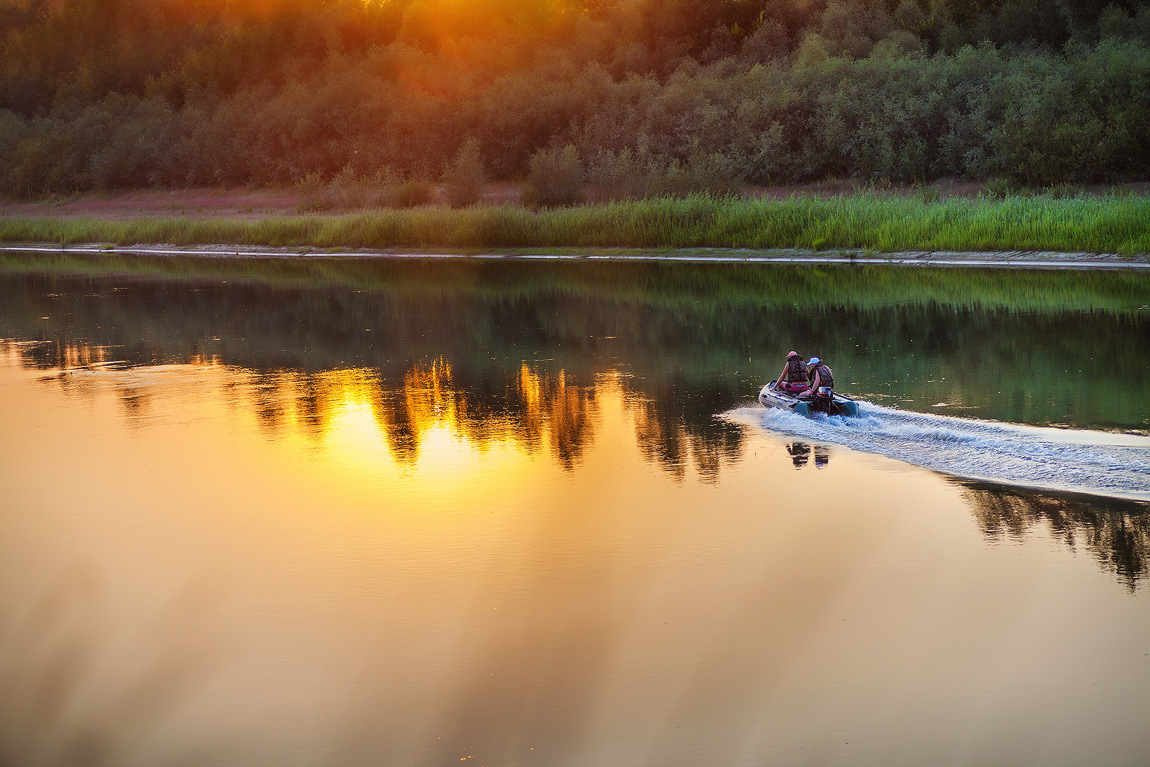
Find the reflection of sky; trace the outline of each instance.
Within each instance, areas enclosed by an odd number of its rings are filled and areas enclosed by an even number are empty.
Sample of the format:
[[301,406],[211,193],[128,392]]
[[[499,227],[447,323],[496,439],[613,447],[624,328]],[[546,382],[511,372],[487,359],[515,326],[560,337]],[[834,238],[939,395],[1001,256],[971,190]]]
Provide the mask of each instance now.
[[0,480],[4,501],[0,516],[0,702],[11,714],[0,732],[0,762],[53,765],[70,753],[127,765],[189,760],[201,764],[528,763],[549,764],[922,764],[963,753],[971,763],[1035,761],[1045,764],[1119,763],[1150,750],[1138,718],[1150,703],[1150,670],[1144,661],[1150,618],[1145,589],[1127,590],[1093,560],[1050,545],[1041,524],[992,546],[982,537],[995,504],[981,500],[973,517],[969,489],[892,461],[824,445],[825,465],[794,468],[790,440],[749,430],[736,451],[670,450],[666,433],[675,426],[609,375],[578,383],[526,367],[480,409],[448,366],[432,362],[385,386],[371,370],[265,374],[211,364],[58,372],[21,370],[11,349],[0,355]]

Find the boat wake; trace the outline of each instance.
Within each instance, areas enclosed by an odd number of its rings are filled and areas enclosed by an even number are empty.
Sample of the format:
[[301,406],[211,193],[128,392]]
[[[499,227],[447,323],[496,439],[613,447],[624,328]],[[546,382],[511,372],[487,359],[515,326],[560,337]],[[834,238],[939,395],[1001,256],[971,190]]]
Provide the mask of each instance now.
[[725,414],[730,420],[819,443],[840,445],[859,451],[880,455],[962,478],[1097,495],[1150,500],[1150,437],[1027,426],[902,411],[859,401],[859,418],[817,416],[810,419],[783,409],[740,408]]

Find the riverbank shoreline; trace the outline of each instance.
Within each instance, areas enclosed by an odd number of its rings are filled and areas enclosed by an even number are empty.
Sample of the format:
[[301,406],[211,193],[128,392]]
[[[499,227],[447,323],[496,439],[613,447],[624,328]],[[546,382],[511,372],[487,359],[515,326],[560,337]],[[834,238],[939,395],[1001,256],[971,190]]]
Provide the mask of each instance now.
[[482,205],[463,208],[431,206],[397,209],[386,208],[334,214],[260,215],[253,218],[160,216],[116,220],[105,215],[88,218],[0,218],[0,244],[37,243],[81,248],[96,243],[108,246],[191,249],[220,247],[227,251],[427,254],[610,255],[735,257],[825,258],[833,254],[851,258],[1013,262],[1109,260],[1140,262],[1150,259],[1150,196],[1058,198],[954,199],[939,201],[861,195],[832,198],[797,197],[780,200],[719,198],[702,195],[538,209],[512,205]]
[[38,242],[0,244],[1,253],[101,255],[135,255],[149,257],[226,259],[334,259],[562,261],[620,261],[682,263],[751,263],[801,265],[879,265],[917,267],[1100,270],[1125,269],[1150,271],[1150,255],[1128,256],[1080,252],[1028,251],[914,251],[879,253],[863,249],[835,249],[823,251],[800,249],[780,249],[760,250],[712,248],[649,249],[625,248],[600,248],[494,249],[487,251],[413,250],[391,249],[332,249],[253,247],[222,244],[194,246],[150,245],[119,246],[102,243],[63,245]]

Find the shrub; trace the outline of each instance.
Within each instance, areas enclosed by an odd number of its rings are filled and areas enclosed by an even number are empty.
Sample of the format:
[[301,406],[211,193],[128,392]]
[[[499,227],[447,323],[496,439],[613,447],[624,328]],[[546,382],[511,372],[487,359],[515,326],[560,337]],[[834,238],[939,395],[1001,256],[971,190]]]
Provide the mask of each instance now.
[[419,179],[409,179],[398,185],[391,194],[391,206],[401,208],[410,208],[430,204],[435,198],[435,187],[430,181]]
[[350,164],[345,166],[327,183],[323,184],[318,173],[309,173],[297,186],[301,193],[299,208],[303,210],[317,210],[346,209],[363,207],[366,196],[362,181]]
[[304,197],[310,197],[318,194],[323,190],[325,185],[321,175],[317,172],[311,172],[296,181],[294,186],[299,194]]
[[695,151],[685,164],[674,160],[663,163],[652,162],[647,169],[647,196],[660,197],[684,197],[699,193],[707,193],[714,197],[733,196],[740,191],[741,185],[732,171],[732,162],[720,152],[706,153]]
[[475,204],[480,200],[486,180],[484,164],[480,151],[479,142],[474,138],[468,138],[460,148],[453,160],[446,165],[443,174],[444,191],[448,204],[454,207],[464,207]]
[[554,207],[574,204],[582,199],[582,190],[584,179],[583,169],[578,152],[573,145],[568,144],[561,149],[555,147],[538,150],[530,159],[530,171],[523,192],[522,200],[531,207]]
[[939,202],[941,195],[938,186],[924,186],[917,189],[915,195],[917,200],[926,204],[933,204]]
[[434,193],[428,182],[422,182],[429,191],[418,191],[406,188],[410,184],[419,182],[404,181],[392,167],[386,166],[370,175],[359,175],[349,163],[325,184],[318,173],[309,173],[295,185],[301,196],[298,207],[302,211],[344,210],[363,208],[394,207],[411,207],[430,201]]
[[600,150],[588,164],[587,177],[595,198],[603,200],[625,200],[638,199],[647,196],[647,165],[649,158],[644,149],[635,151],[628,147],[618,152],[607,150]]
[[741,182],[734,168],[735,164],[732,159],[720,152],[706,153],[696,149],[685,163],[671,157],[651,155],[643,145],[636,150],[627,148],[619,152],[600,151],[588,165],[587,176],[594,198],[602,200],[626,200],[646,198],[682,198],[697,194],[708,194],[713,197],[733,196],[741,192]]
[[984,188],[983,193],[988,197],[994,199],[1003,199],[1017,192],[1018,188],[1017,184],[1011,179],[1007,178],[994,178],[987,182]]

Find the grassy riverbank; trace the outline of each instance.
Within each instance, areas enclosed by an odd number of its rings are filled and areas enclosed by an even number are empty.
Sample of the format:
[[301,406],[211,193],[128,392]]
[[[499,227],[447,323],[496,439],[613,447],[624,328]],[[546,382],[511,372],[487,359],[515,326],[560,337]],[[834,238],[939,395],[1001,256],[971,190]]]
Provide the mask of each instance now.
[[451,209],[444,207],[368,211],[338,215],[265,215],[247,219],[174,216],[120,220],[41,217],[0,219],[0,241],[15,242],[269,246],[326,249],[419,249],[466,250],[516,248],[641,248],[858,249],[879,252],[920,251],[1047,251],[1113,253],[1130,256],[1150,255],[1150,196],[1019,197],[933,200],[870,195],[827,198],[798,197],[782,200],[715,198],[704,196],[597,204],[537,211],[511,205]]

